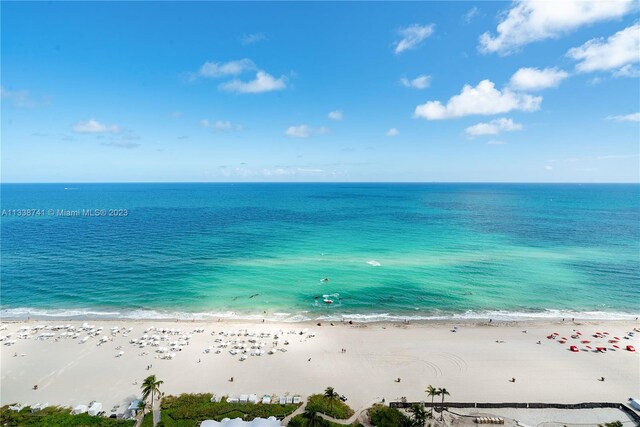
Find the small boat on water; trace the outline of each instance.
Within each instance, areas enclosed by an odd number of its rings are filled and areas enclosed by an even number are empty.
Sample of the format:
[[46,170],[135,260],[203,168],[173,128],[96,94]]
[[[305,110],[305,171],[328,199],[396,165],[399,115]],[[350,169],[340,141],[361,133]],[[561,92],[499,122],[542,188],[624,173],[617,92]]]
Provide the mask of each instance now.
[[326,298],[323,300],[325,304],[332,304],[333,302],[333,300],[328,298]]

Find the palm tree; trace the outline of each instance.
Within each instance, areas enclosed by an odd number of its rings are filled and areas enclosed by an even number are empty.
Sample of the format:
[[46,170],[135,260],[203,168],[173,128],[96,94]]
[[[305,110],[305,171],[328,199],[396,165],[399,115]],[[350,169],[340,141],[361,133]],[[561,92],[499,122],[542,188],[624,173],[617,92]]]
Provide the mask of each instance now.
[[148,405],[147,404],[144,400],[142,400],[138,402],[138,406],[137,410],[142,412],[140,412],[142,416],[143,417],[144,417],[144,413],[147,408]]
[[160,394],[159,388],[163,381],[157,380],[155,375],[149,375],[143,382],[141,387],[142,391],[142,400],[145,401],[151,395],[151,411],[154,407],[154,397],[156,394]]
[[425,392],[432,398],[432,402],[430,412],[430,416],[433,417],[433,405],[435,396],[439,396],[440,394],[439,390],[435,388],[431,385],[429,385]]
[[323,420],[317,413],[313,408],[307,407],[302,415],[302,416],[306,421],[305,427],[319,427],[323,425]]
[[447,396],[451,394],[445,389],[447,388],[439,388],[438,391],[439,393],[442,397],[442,403],[441,420],[443,420],[444,408],[444,402],[445,396]]
[[412,427],[424,427],[426,420],[427,415],[423,405],[421,404],[414,403],[409,410],[412,415],[411,423]]
[[329,408],[331,412],[332,410],[333,402],[339,398],[339,396],[337,392],[336,393],[333,387],[327,387],[324,393],[324,397],[329,400]]

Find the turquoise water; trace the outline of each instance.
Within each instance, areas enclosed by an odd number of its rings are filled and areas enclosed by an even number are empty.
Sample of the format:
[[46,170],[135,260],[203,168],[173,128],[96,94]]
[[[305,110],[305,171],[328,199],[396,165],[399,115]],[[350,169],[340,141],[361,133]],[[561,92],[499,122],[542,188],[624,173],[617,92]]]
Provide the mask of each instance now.
[[[640,314],[640,185],[438,184],[2,184],[2,207],[0,281],[2,317],[38,316],[91,317],[262,317],[289,320],[340,318],[363,320],[456,317],[533,317],[556,316],[626,317]],[[65,217],[47,212],[51,209],[127,209],[127,216]],[[18,217],[10,215],[10,209],[41,209],[42,216]]]

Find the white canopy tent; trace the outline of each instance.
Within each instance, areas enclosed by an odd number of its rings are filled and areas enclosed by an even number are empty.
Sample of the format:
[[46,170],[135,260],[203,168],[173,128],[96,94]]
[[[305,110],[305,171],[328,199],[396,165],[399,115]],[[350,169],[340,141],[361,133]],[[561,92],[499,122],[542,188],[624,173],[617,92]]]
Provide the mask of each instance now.
[[89,410],[88,409],[87,405],[78,405],[73,409],[72,413],[75,415],[85,413]]
[[102,403],[98,402],[93,402],[92,404],[87,411],[89,415],[94,416],[95,416],[100,412],[102,411]]

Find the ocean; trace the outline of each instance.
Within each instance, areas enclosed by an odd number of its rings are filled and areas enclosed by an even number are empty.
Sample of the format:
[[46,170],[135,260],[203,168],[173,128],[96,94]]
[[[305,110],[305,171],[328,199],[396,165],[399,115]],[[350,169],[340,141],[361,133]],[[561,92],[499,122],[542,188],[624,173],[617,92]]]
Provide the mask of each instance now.
[[2,318],[173,318],[192,319],[239,318],[296,321],[313,319],[367,321],[417,319],[508,319],[553,317],[628,318],[640,315],[640,185],[500,184],[297,184],[132,183],[128,184],[1,184],[0,310]]

